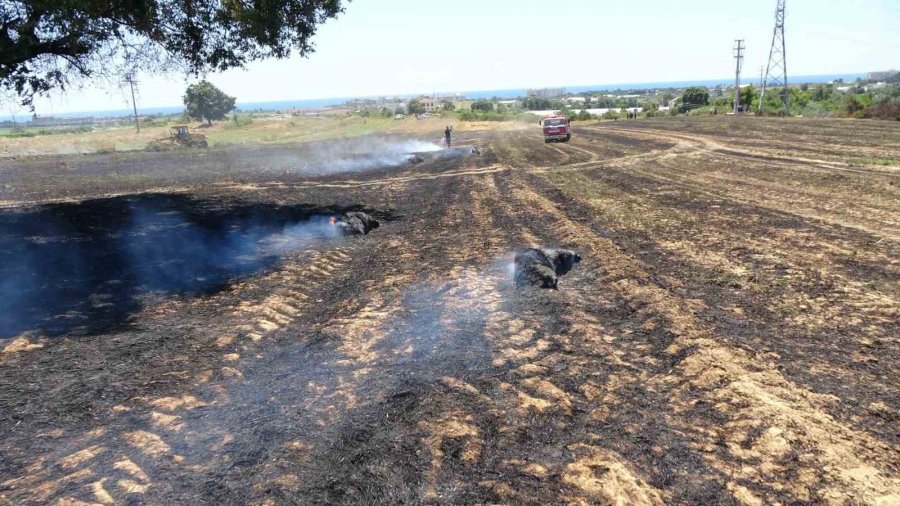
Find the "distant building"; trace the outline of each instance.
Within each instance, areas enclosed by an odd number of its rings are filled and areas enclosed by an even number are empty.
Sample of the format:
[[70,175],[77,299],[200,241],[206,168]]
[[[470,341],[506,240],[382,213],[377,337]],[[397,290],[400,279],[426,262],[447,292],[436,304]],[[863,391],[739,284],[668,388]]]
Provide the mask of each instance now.
[[418,102],[424,107],[426,113],[433,113],[442,109],[441,100],[435,97],[422,95],[415,98],[411,100]]
[[520,106],[520,104],[519,100],[501,100],[497,103],[503,105],[508,108],[516,108]]
[[461,93],[453,93],[451,94],[437,95],[434,97],[437,102],[458,102],[465,101],[466,99],[465,95]]
[[557,98],[562,96],[566,93],[565,88],[542,88],[538,89],[529,89],[527,92],[527,96],[531,97],[548,98]]
[[883,71],[867,72],[865,75],[865,79],[869,81],[881,81],[889,79],[900,72],[900,71],[892,69],[892,70]]
[[[627,107],[623,108],[591,108],[585,109],[589,114],[597,116],[601,116],[611,111],[614,113],[620,113],[624,111],[631,113],[638,113],[643,111],[643,107]],[[577,114],[581,112],[581,109],[572,109],[573,113]]]
[[579,97],[575,96],[577,97],[569,97],[565,99],[566,102],[573,103],[583,103],[581,104],[588,102],[588,100],[584,97]]

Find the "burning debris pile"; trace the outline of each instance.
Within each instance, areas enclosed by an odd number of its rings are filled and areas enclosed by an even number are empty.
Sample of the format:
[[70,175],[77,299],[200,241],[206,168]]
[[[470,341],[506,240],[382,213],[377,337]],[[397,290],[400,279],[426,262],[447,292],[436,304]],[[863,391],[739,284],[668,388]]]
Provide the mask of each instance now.
[[339,235],[366,235],[371,231],[379,227],[380,223],[375,219],[363,212],[352,211],[346,213],[340,217],[333,216],[329,218],[329,222],[335,227]]
[[572,250],[548,248],[528,248],[517,253],[514,260],[514,277],[517,288],[530,285],[545,288],[557,289],[558,277],[564,275],[570,271],[576,263],[581,262],[581,256]]

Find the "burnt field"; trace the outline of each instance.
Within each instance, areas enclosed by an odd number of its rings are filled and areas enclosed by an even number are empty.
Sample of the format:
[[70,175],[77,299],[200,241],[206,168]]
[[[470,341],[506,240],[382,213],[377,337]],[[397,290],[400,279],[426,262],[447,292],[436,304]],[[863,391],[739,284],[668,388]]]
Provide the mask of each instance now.
[[[195,153],[146,153],[4,160],[0,166],[0,275],[0,504],[377,504],[422,503],[435,504],[896,504],[900,492],[900,125],[885,122],[714,118],[617,121],[578,127],[570,144],[544,144],[537,128],[466,132],[459,141],[479,148],[426,154],[411,164],[408,148],[296,145]],[[510,271],[514,253],[532,245],[576,250],[583,259],[550,290],[515,287]],[[366,211],[382,223],[366,237],[340,237],[327,233],[327,217],[352,210]]]

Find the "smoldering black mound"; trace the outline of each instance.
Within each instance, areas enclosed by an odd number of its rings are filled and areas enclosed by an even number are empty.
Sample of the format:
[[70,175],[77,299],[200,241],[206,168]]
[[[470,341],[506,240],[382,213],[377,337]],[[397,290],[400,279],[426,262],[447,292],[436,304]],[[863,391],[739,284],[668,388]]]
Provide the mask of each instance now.
[[352,211],[344,214],[341,218],[336,221],[335,225],[343,235],[366,235],[371,231],[379,227],[380,223],[374,218],[364,212]]
[[517,253],[514,260],[514,277],[517,287],[532,286],[557,289],[558,277],[567,274],[575,265],[581,261],[581,256],[572,250],[551,248],[528,248]]

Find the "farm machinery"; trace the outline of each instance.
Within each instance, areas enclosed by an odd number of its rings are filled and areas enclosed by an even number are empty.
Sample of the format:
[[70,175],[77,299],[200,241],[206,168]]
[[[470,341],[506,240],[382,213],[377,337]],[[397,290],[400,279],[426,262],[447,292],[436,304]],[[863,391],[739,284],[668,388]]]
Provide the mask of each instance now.
[[164,151],[176,149],[184,147],[197,148],[204,148],[208,147],[207,136],[194,132],[193,133],[187,125],[177,125],[170,128],[169,132],[169,136],[154,140],[148,143],[147,150],[152,151]]

